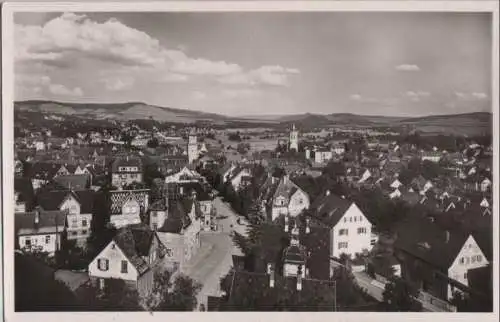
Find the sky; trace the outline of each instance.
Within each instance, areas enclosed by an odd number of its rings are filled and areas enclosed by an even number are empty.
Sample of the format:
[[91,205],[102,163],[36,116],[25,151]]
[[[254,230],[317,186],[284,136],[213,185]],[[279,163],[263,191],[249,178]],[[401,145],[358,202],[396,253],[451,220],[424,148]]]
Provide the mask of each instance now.
[[142,102],[162,106],[232,115],[268,115],[310,113],[353,113],[367,115],[416,116],[491,111],[491,54],[492,48],[491,15],[487,13],[393,12],[210,12],[130,13],[15,13],[15,100],[43,99],[67,102],[98,103]]

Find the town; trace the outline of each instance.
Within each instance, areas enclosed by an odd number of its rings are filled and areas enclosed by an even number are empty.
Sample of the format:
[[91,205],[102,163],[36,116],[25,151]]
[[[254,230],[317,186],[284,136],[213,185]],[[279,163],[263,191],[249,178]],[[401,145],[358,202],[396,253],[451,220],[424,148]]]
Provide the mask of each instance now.
[[160,122],[152,119],[132,120],[88,119],[82,117],[15,110],[15,275],[16,311],[383,311],[448,312],[491,311],[493,306],[492,273],[493,238],[492,161],[492,135],[427,134],[415,129],[350,128],[332,125],[307,126],[299,121],[267,126],[241,122],[229,127],[200,122],[188,124]]

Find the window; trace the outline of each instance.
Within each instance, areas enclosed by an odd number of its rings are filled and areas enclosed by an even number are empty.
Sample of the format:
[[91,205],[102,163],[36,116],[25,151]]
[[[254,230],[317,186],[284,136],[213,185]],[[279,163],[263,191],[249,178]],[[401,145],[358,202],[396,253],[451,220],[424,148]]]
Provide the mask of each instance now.
[[87,227],[87,221],[88,220],[84,219],[82,221],[82,227]]
[[358,234],[365,234],[367,233],[367,229],[365,227],[361,227],[357,229]]
[[350,223],[351,222],[353,221],[351,216],[349,219]]
[[477,255],[477,262],[481,262],[482,260],[482,256],[481,255]]
[[72,236],[76,236],[78,234],[77,231],[72,231],[71,234]]
[[463,258],[460,258],[459,262],[460,264],[464,264],[465,262],[465,258],[461,257]]
[[157,223],[153,223],[152,226],[152,228],[155,232],[158,228],[158,224]]
[[72,205],[71,207],[70,205],[70,213],[75,214],[77,213],[77,207],[76,205]]
[[85,235],[89,232],[87,230],[82,230],[82,235]]
[[[173,254],[171,249],[167,248],[165,252],[166,254],[166,256],[171,257],[172,257],[172,253]],[[187,255],[187,252],[186,253]]]
[[48,244],[50,243],[51,237],[52,236],[48,235],[46,236],[45,237],[45,243]]
[[347,221],[347,218],[345,216],[344,218],[344,223],[348,222]]
[[71,226],[73,227],[77,227],[78,226],[77,221],[76,217],[75,219],[74,217],[72,220]]
[[128,262],[124,260],[122,260],[121,263],[121,273],[127,273],[128,265],[127,267]]
[[466,281],[467,277],[467,272],[465,272],[464,274],[464,278]]
[[109,260],[107,259],[98,259],[98,269],[102,271],[107,271],[109,268]]
[[25,241],[25,245],[26,247],[30,247],[31,245],[31,239],[30,237],[26,237]]
[[339,242],[338,245],[338,249],[341,249],[348,248],[348,243],[346,242]]
[[153,211],[152,213],[152,217],[157,217],[157,212]]
[[354,217],[354,222],[358,221],[357,220],[357,216]]
[[348,235],[348,229],[340,229],[339,232],[339,236],[346,235]]
[[363,217],[364,216],[360,216],[359,219],[359,221],[362,221]]

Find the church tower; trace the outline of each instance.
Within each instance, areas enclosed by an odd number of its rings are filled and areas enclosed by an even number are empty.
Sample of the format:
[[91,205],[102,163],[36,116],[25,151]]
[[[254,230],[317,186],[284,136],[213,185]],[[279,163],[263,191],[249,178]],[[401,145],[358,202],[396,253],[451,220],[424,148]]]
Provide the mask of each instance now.
[[188,149],[187,147],[188,153],[188,160],[189,164],[192,164],[197,158],[198,160],[199,154],[198,148],[197,137],[196,135],[193,131],[189,133],[188,140]]
[[296,130],[295,125],[294,123],[290,132],[289,142],[290,144],[289,150],[294,150],[298,152],[298,130]]

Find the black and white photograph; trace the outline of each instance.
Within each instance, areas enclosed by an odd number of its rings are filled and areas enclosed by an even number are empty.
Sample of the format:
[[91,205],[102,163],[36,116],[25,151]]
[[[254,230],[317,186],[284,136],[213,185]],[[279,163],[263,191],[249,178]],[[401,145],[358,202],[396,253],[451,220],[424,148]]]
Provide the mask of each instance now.
[[448,313],[443,319],[474,311],[490,322],[498,315],[498,2],[479,0],[478,9],[466,1],[456,12],[450,2],[428,7],[423,0],[417,9],[385,2],[376,10],[350,0],[345,10],[321,1],[312,8],[279,1],[280,10],[257,3],[226,6],[208,1],[169,7],[166,3],[82,4],[6,4],[2,11],[3,58],[2,153],[4,296],[6,317],[27,312],[91,312],[97,317],[104,312],[143,312],[152,318],[170,319],[166,312],[379,312]]

